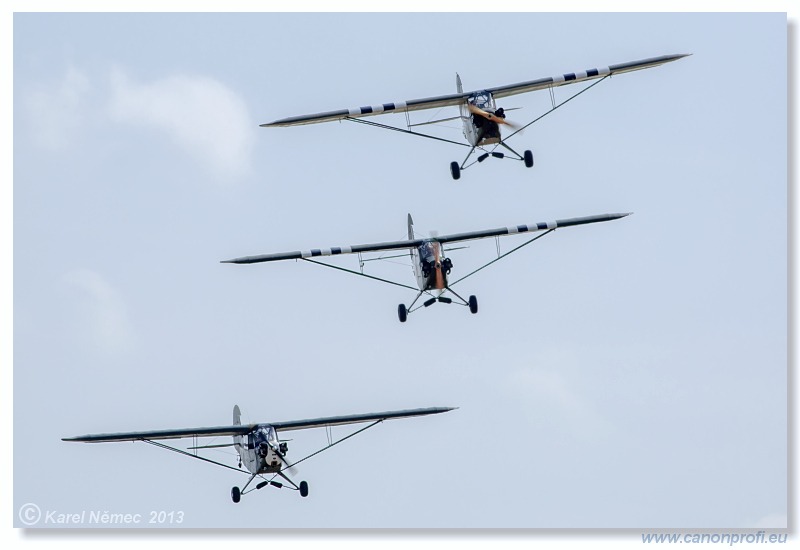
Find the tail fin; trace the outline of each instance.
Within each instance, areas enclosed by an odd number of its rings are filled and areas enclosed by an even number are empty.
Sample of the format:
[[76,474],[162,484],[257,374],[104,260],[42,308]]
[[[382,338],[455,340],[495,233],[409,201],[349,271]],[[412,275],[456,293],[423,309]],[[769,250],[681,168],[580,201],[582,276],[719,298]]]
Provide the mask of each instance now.
[[[241,412],[238,405],[234,405],[233,412],[233,425],[241,425]],[[240,435],[236,435],[232,437],[235,445],[240,445],[242,441],[242,437]]]
[[459,93],[463,93],[463,89],[462,84],[460,77],[457,72],[456,77],[457,92]]
[[415,238],[414,235],[413,224],[414,222],[409,212],[408,217],[408,236],[409,240],[413,240]]

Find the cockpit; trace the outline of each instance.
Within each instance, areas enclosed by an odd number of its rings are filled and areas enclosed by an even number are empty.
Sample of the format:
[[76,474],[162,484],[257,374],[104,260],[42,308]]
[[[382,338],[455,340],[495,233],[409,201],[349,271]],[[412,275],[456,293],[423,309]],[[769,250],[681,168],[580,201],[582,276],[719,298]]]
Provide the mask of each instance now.
[[423,264],[435,264],[436,260],[436,252],[434,242],[430,241],[425,241],[419,248],[420,259],[422,260]]
[[469,97],[469,103],[474,105],[482,109],[487,111],[494,112],[495,108],[495,104],[493,98],[489,92],[484,91],[482,92],[478,92]]
[[248,449],[257,449],[261,447],[261,444],[266,443],[268,447],[274,448],[278,446],[278,440],[276,430],[271,426],[260,426],[248,435],[248,440],[247,445]]

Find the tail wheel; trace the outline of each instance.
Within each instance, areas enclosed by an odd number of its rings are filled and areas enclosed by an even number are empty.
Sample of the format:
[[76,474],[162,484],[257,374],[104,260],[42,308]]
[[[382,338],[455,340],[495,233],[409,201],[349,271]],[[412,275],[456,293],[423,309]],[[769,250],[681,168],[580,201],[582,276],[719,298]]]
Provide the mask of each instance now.
[[472,295],[471,295],[468,302],[470,311],[472,314],[476,314],[478,311],[478,305],[476,296]]
[[407,318],[407,310],[405,305],[403,304],[399,304],[398,307],[398,317],[401,323],[402,322],[406,322]]
[[301,497],[307,497],[309,493],[308,485],[306,481],[302,481],[299,485],[299,489],[300,491]]
[[526,150],[525,149],[523,159],[524,157],[524,162],[525,166],[529,168],[533,166],[534,165],[534,161],[532,151],[528,150]]
[[450,167],[451,174],[453,179],[456,180],[460,179],[460,174],[461,170],[459,165],[458,163],[454,161],[455,162],[451,162]]
[[233,502],[236,503],[240,502],[241,496],[241,492],[239,488],[239,487],[234,486],[231,490],[231,497]]

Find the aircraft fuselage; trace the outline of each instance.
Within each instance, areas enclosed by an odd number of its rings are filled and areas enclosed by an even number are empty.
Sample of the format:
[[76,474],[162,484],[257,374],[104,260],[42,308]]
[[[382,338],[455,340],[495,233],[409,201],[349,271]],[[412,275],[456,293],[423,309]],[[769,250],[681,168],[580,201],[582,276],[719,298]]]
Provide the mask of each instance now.
[[234,446],[239,454],[242,463],[252,474],[277,473],[282,469],[283,465],[279,452],[286,453],[286,444],[279,442],[276,430],[271,425],[259,424],[254,430],[243,436],[234,436]]
[[463,125],[463,131],[465,138],[471,146],[480,146],[494,144],[500,142],[500,130],[498,124],[480,115],[471,113],[469,110],[468,103],[484,111],[494,114],[497,110],[496,105],[491,93],[484,91],[472,94],[468,99],[467,103],[460,105],[460,112]]
[[442,245],[434,239],[424,240],[422,245],[411,251],[412,263],[418,286],[420,290],[438,290],[442,291],[447,288],[447,277],[452,267],[452,263],[450,259],[443,256]]

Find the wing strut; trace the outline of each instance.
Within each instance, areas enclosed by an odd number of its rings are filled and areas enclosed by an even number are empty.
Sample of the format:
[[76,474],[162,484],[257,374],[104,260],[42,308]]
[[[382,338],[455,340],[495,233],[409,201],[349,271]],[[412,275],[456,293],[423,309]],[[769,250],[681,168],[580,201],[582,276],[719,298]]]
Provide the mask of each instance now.
[[305,258],[300,258],[304,261],[323,266],[364,277],[409,289],[414,291],[418,291],[418,289],[411,286],[366,274],[345,268],[322,262]]
[[344,441],[384,421],[384,419],[380,419],[342,438],[303,458],[289,465],[286,469],[293,467],[302,462]]
[[[564,101],[556,105],[554,104],[553,108],[546,112],[527,124],[519,128],[504,138],[503,141],[506,141],[515,135],[559,108],[603,81],[612,75],[609,74],[594,82],[590,85],[573,95]],[[552,85],[550,88],[552,95]],[[554,101],[555,101],[554,96],[552,96]]]
[[153,440],[144,439],[140,439],[140,441],[162,448],[187,456],[194,458],[220,466],[229,469],[242,473],[248,474],[249,476],[250,473],[244,470],[237,468],[194,454],[185,451]]
[[[555,230],[555,227],[533,238],[514,248],[508,252],[499,256],[493,260],[487,263],[461,278],[448,285],[451,287],[464,280],[512,253],[529,244],[547,235]],[[499,251],[499,242],[498,244],[498,253]]]
[[445,142],[461,146],[470,147],[470,145],[466,143],[451,140],[439,137],[421,133],[385,124],[378,123],[360,118],[348,117],[344,117],[342,120],[350,121],[368,125],[380,128],[387,129],[427,138]]

